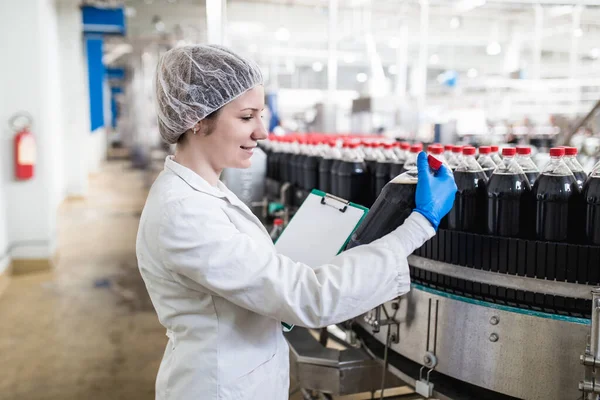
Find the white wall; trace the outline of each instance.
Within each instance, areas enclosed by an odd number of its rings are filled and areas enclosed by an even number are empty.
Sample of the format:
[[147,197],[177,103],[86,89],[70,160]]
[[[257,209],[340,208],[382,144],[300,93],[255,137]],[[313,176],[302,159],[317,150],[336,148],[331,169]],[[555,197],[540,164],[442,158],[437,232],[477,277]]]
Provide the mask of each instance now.
[[62,104],[67,105],[62,109],[64,132],[63,159],[65,160],[63,171],[65,192],[67,196],[85,196],[88,189],[88,167],[90,140],[90,124],[89,101],[87,74],[87,67],[83,44],[81,11],[77,6],[75,1],[59,3],[57,7],[59,22],[58,30],[60,46],[60,65],[63,97]]
[[6,121],[17,111],[26,110],[33,116],[34,122],[32,130],[37,142],[38,156],[34,179],[24,182],[17,182],[12,177],[13,150],[12,145],[13,132],[5,124],[0,124],[0,154],[2,177],[0,184],[3,188],[5,204],[4,217],[0,214],[0,221],[4,218],[8,242],[13,258],[48,258],[54,253],[56,245],[56,227],[57,205],[61,198],[64,186],[62,176],[62,136],[63,132],[60,81],[58,70],[58,40],[56,30],[56,13],[52,2],[45,0],[22,0],[17,2],[0,2],[0,13],[3,22],[0,26],[0,45],[7,60],[18,60],[18,62],[4,62],[0,64],[0,97],[4,97],[0,102],[0,121]]

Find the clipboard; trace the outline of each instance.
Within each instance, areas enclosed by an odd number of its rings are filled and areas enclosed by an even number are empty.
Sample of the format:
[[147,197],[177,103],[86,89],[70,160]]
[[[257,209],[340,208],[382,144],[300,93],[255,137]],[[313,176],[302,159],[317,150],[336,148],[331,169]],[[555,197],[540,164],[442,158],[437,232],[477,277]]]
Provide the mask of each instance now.
[[[343,251],[350,239],[353,233],[367,215],[368,208],[315,189],[314,188],[297,211],[275,243],[275,247],[279,253],[304,264],[314,267],[324,264]],[[288,332],[295,326],[281,321],[284,331]]]
[[314,267],[328,262],[343,250],[349,241],[352,234],[365,217],[368,212],[367,208],[321,191],[313,189],[297,211],[275,243],[275,247],[278,252],[294,260]]

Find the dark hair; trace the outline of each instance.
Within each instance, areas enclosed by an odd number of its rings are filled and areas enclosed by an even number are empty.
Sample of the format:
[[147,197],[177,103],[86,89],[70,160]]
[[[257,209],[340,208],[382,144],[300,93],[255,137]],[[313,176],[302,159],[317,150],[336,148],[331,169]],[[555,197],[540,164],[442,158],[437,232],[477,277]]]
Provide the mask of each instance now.
[[[222,108],[219,108],[206,116],[202,121],[206,121],[206,130],[204,133],[205,136],[211,135],[214,130],[215,123],[218,116]],[[187,136],[191,133],[191,129],[178,137],[177,141],[177,145],[183,145],[187,140]]]

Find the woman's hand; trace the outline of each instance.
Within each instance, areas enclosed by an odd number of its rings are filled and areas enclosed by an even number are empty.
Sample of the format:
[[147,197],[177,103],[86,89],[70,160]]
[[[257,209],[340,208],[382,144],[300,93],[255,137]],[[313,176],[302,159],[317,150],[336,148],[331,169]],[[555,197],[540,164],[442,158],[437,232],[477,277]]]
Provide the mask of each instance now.
[[448,169],[446,165],[442,165],[436,173],[429,167],[426,153],[422,152],[418,156],[417,162],[418,172],[418,180],[415,199],[416,205],[415,211],[421,214],[429,220],[433,227],[437,230],[441,220],[451,209],[453,205],[457,189],[452,172]]

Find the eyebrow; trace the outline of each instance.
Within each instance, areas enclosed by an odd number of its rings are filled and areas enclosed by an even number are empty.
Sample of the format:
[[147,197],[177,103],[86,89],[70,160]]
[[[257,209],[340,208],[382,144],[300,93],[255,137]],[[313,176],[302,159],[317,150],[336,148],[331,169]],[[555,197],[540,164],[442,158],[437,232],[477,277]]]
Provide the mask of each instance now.
[[257,111],[263,111],[264,109],[264,108],[261,110],[260,110],[256,108],[247,107],[249,108],[245,108],[240,111],[244,111],[248,110]]

